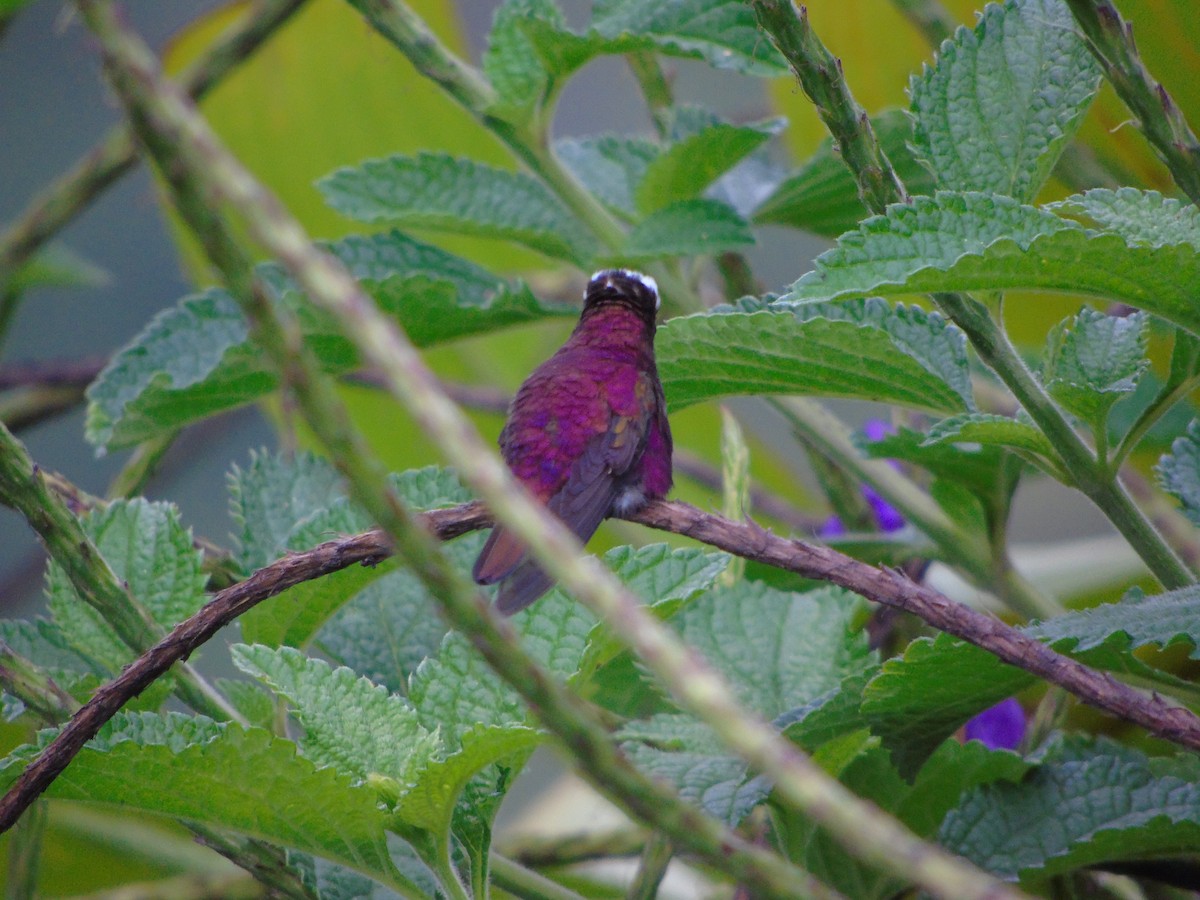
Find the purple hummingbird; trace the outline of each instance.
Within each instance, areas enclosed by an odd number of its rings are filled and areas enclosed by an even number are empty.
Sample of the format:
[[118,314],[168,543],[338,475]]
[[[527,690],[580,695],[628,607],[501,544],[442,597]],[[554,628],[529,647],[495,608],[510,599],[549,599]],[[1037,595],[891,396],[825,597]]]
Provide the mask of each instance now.
[[[586,289],[581,319],[565,344],[524,381],[514,398],[498,442],[505,460],[516,477],[585,543],[606,516],[623,515],[640,508],[647,500],[664,497],[672,485],[672,440],[653,351],[659,295],[654,279],[630,270],[608,269],[593,274]],[[509,616],[536,601],[554,582],[527,554],[526,547],[505,528],[495,527],[475,563],[472,576],[479,585],[502,582],[496,607]]]

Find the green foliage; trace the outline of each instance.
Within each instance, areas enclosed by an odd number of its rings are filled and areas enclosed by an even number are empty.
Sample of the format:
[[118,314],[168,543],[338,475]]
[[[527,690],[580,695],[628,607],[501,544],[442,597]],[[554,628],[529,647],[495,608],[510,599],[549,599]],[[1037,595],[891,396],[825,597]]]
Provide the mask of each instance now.
[[[1200,426],[1183,400],[1200,380],[1200,212],[1157,183],[1090,188],[1112,155],[1079,146],[1102,74],[1062,0],[1011,0],[987,6],[910,79],[910,108],[870,113],[876,136],[912,198],[867,217],[844,133],[806,145],[804,162],[783,162],[774,141],[788,123],[761,106],[728,115],[677,102],[672,91],[704,62],[711,78],[785,75],[788,67],[742,0],[596,0],[588,20],[571,24],[556,0],[504,0],[476,68],[445,57],[447,35],[411,38],[415,65],[387,84],[405,110],[429,77],[450,88],[471,140],[441,141],[434,132],[460,114],[448,98],[413,103],[412,142],[352,152],[318,182],[287,186],[372,229],[322,245],[448,380],[505,391],[558,341],[583,275],[599,265],[640,266],[658,278],[666,301],[654,348],[676,438],[679,491],[709,509],[724,487],[803,537],[805,515],[826,516],[797,484],[808,452],[835,510],[856,533],[882,517],[885,496],[904,526],[893,535],[855,534],[835,545],[863,560],[917,575],[931,559],[1019,610],[1047,611],[1021,632],[1094,669],[1195,706],[1196,691],[1180,661],[1200,658],[1200,592],[1194,584],[1148,596],[1108,583],[1071,613],[1016,575],[1007,542],[1012,496],[1047,475],[1089,496],[1122,532],[1136,515],[1114,471],[1133,449],[1171,447],[1157,467],[1161,487],[1200,525]],[[161,711],[176,676],[156,684],[102,730],[49,789],[56,817],[93,803],[264,842],[315,897],[488,896],[493,835],[501,805],[544,737],[544,716],[490,666],[476,636],[449,630],[419,571],[390,560],[299,583],[240,616],[231,662],[252,678],[204,686],[243,722]],[[1080,716],[1056,716],[1059,693],[977,645],[943,634],[918,634],[849,593],[696,546],[627,545],[636,531],[621,522],[602,533],[605,565],[729,685],[739,705],[767,721],[826,772],[922,836],[1032,890],[1058,897],[1087,868],[1200,853],[1196,760],[1076,733],[1093,726]],[[556,587],[509,622],[526,658],[599,714],[629,761],[723,824],[754,829],[763,843],[849,898],[889,898],[920,889],[841,844],[729,750],[726,723],[696,719],[630,653],[614,628]],[[281,382],[232,294],[214,286],[169,305],[113,357],[88,392],[87,437],[102,452],[159,440],[228,410],[275,397]],[[35,677],[0,663],[0,716],[28,741],[0,761],[0,786],[7,786],[54,734],[28,728],[50,679],[81,702],[133,654],[54,563],[47,574],[50,619],[0,621],[0,644]],[[305,451],[254,454],[230,476],[234,569],[240,577],[373,524],[332,462]],[[165,630],[205,602],[204,560],[174,506],[138,499],[101,503],[81,518],[106,567]],[[559,136],[555,108],[572,76],[601,56],[623,57],[645,97],[653,131]],[[398,410],[373,400],[355,409],[409,460],[390,485],[410,510],[445,508],[473,499],[453,472],[431,467]],[[254,274],[276,308],[297,318],[307,347],[327,376],[345,376],[361,366],[347,327],[312,304],[278,262],[261,263]],[[774,224],[837,240],[805,273],[794,263],[785,295],[758,294],[760,241]],[[791,395],[901,406],[893,431],[852,442],[832,411],[806,432]],[[1037,721],[1016,753],[953,737],[970,718],[1018,693]],[[98,270],[51,250],[1,279],[9,292],[50,285],[87,286]],[[702,463],[718,459],[710,401],[732,398],[751,469],[729,466],[722,486]],[[1070,294],[1077,311],[1031,343],[1019,319],[1046,304],[1040,292]],[[485,538],[475,532],[445,545],[446,559],[465,575]],[[1131,544],[1152,567],[1163,542],[1151,527]],[[572,762],[603,783],[607,764],[566,745]],[[762,398],[787,410],[804,446],[789,439]],[[793,244],[768,244],[776,265],[798,258]],[[839,51],[852,83],[871,66]],[[1047,423],[1079,432],[1074,456]],[[1197,538],[1176,527],[1182,555],[1195,559]],[[950,320],[959,298],[980,320]],[[305,225],[333,220],[329,209],[305,213]],[[406,8],[388,30],[405,41]],[[770,829],[745,820],[765,806]],[[569,875],[582,896],[606,895]],[[356,102],[338,80],[338,105]],[[372,22],[375,3],[352,3]]]

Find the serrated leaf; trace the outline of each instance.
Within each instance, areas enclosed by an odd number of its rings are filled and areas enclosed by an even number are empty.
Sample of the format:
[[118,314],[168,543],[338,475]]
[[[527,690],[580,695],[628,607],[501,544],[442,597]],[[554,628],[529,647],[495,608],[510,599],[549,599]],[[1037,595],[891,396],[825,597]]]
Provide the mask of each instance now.
[[718,178],[784,128],[785,120],[775,118],[745,125],[734,125],[717,122],[690,134],[675,142],[650,162],[635,192],[636,206],[641,213],[650,213],[677,202],[695,198]]
[[1200,249],[1200,212],[1195,205],[1184,203],[1177,199],[1165,197],[1157,191],[1144,191],[1129,187],[1114,189],[1093,189],[1047,206],[1059,214],[1080,216],[1103,229],[1120,234],[1131,243],[1157,247],[1186,243]]
[[1165,648],[1179,642],[1192,646],[1191,658],[1200,658],[1197,647],[1200,642],[1200,586],[1195,585],[1148,597],[1135,591],[1117,603],[1109,603],[1063,615],[1031,627],[1030,633],[1070,651],[1074,655],[1081,655],[1120,638],[1120,649],[1127,651],[1150,645]]
[[289,647],[274,649],[259,645],[241,645],[231,647],[232,660],[241,670],[261,680],[292,703],[305,732],[301,745],[317,766],[331,766],[361,782],[374,775],[391,779],[404,789],[414,784],[417,775],[441,750],[437,733],[428,731],[418,723],[417,713],[406,701],[344,667],[335,668]]
[[1188,426],[1186,433],[1175,439],[1171,445],[1171,452],[1162,456],[1156,469],[1160,485],[1167,492],[1180,501],[1183,513],[1196,525],[1200,525],[1200,420],[1193,420]]
[[763,39],[752,10],[736,0],[686,0],[665,4],[651,0],[598,0],[594,5],[593,31],[608,39],[626,38],[648,42],[662,53],[701,57],[715,67],[756,75],[771,76],[785,74],[786,65],[771,43]]
[[[338,609],[358,593],[395,569],[395,561],[389,559],[373,567],[353,566],[295,586],[254,607],[240,618],[243,636],[248,642],[305,646]],[[294,462],[278,456],[265,470],[274,473],[281,484],[258,489],[257,509],[274,503],[276,493],[286,489],[289,476],[297,479],[292,489],[300,492],[310,480],[317,479],[316,494],[306,506],[283,497],[280,506],[272,506],[268,515],[294,518],[285,538],[272,549],[277,554],[310,549],[326,541],[368,530],[373,524],[369,516],[344,496],[339,496],[333,484],[328,485],[329,493],[322,494],[323,478],[314,473],[333,473],[329,464],[307,455]],[[412,509],[421,510],[462,502],[471,497],[453,472],[431,466],[390,476],[389,483]],[[246,487],[235,487],[235,494],[246,494]],[[287,527],[281,518],[274,523],[278,527]],[[410,583],[417,579],[407,576]],[[377,683],[389,683],[389,678]]]
[[670,408],[674,411],[700,401],[729,395],[794,393],[886,401],[919,408],[958,412],[966,406],[958,391],[901,349],[890,335],[877,328],[821,318],[803,321],[785,310],[726,314],[699,314],[671,319],[660,328],[655,342],[658,366]]
[[101,677],[108,675],[107,671],[71,645],[60,627],[53,622],[39,617],[25,620],[0,620],[0,643],[46,670],[49,675],[57,680],[63,675],[77,676],[82,675]]
[[[866,214],[855,180],[830,139],[826,139],[815,153],[798,170],[784,178],[756,208],[751,217],[754,224],[776,224],[792,226],[829,238],[835,238],[855,226]],[[911,120],[903,110],[889,110],[872,119],[872,124],[881,147],[911,195],[932,194],[936,183],[930,172],[916,161],[908,145],[912,132]]]
[[301,452],[294,455],[273,454],[252,451],[249,465],[244,469],[235,465],[230,474],[231,516],[238,525],[238,560],[244,572],[252,572],[276,560],[289,549],[288,540],[297,522],[333,504],[344,495],[342,478],[327,459],[308,452]]
[[1200,253],[1190,245],[1150,247],[1113,233],[1088,231],[1076,223],[998,195],[940,192],[932,198],[915,197],[910,203],[890,207],[884,216],[873,217],[839,239],[838,246],[817,258],[814,270],[795,283],[783,302],[808,302],[874,294],[889,295],[922,292],[1022,289],[1064,291],[1121,300],[1200,333],[1200,308],[1195,287],[1200,281]]
[[[980,496],[993,494],[1002,475],[1003,453],[991,446],[961,447],[948,443],[933,443],[925,435],[907,428],[900,428],[895,433],[884,436],[878,440],[856,442],[868,457],[901,460],[924,468],[939,479],[958,481]],[[973,414],[963,414],[944,421],[950,422],[960,418],[968,418]]]
[[[848,628],[858,605],[851,594],[831,587],[800,594],[781,591],[756,582],[740,581],[732,586],[715,588],[687,607],[674,620],[683,640],[702,654],[724,676],[745,706],[771,718],[821,700],[840,688],[844,677],[862,672],[873,660],[863,635]],[[747,764],[729,753],[709,726],[682,714],[667,714],[627,723],[620,733],[626,751],[641,769],[676,786],[686,798],[702,805],[709,813],[735,825],[770,793],[770,783],[762,777],[747,777]]]
[[537,19],[553,29],[565,29],[561,12],[552,0],[507,0],[495,12],[486,50],[482,59],[484,73],[499,97],[488,110],[490,114],[518,124],[527,121],[544,97],[550,85],[550,76],[537,54],[524,26],[529,19]]
[[[685,602],[712,585],[728,564],[728,557],[722,553],[707,552],[694,548],[672,548],[666,544],[654,544],[637,548],[622,546],[606,552],[604,562],[633,594],[644,601],[656,617],[663,619],[673,616]],[[586,653],[572,673],[587,677],[597,669],[609,663],[625,649],[605,623],[597,623],[588,634]]]
[[[249,340],[247,324],[237,304],[225,291],[210,289],[158,314],[129,345],[117,353],[88,391],[87,440],[103,448],[125,447],[261,398],[278,387],[278,378],[260,352]],[[414,342],[424,346],[564,312],[538,303],[523,285],[510,285],[467,261],[394,231],[367,237],[352,237],[328,246],[329,251],[342,260],[384,311],[398,319]],[[310,346],[327,372],[340,373],[356,365],[357,357],[333,320],[310,305],[273,264],[259,266],[256,271],[300,317]]]
[[415,227],[511,240],[556,258],[586,264],[596,251],[594,239],[563,205],[539,182],[528,176],[437,153],[421,153],[414,157],[396,156],[365,161],[358,166],[338,169],[316,184],[328,203],[342,214],[364,222],[396,222]]
[[682,798],[697,805],[716,818],[735,826],[770,794],[770,782],[762,776],[747,778],[747,764],[738,757],[728,755],[710,727],[688,716],[668,714],[632,723],[618,733],[618,737],[623,740],[622,748],[633,763],[647,775],[674,785]]
[[[167,630],[200,609],[205,601],[204,587],[208,577],[202,572],[200,552],[193,545],[190,531],[184,528],[174,507],[165,503],[152,503],[140,498],[129,501],[115,501],[84,516],[80,524],[114,574],[157,623]],[[117,636],[104,617],[79,597],[65,572],[53,561],[48,568],[47,587],[52,617],[72,646],[116,673],[134,654]]]
[[1056,326],[1048,335],[1043,379],[1052,394],[1071,412],[1098,428],[1103,426],[1110,408],[1121,396],[1134,390],[1141,375],[1149,365],[1147,350],[1146,315],[1138,312],[1124,317],[1111,316],[1084,307],[1075,317]]
[[729,249],[754,244],[754,237],[748,224],[734,209],[721,201],[706,199],[691,199],[673,203],[653,212],[631,229],[617,257],[626,260],[647,260],[718,253]]
[[914,148],[935,174],[939,186],[946,189],[990,191],[1030,202],[1048,177],[1063,148],[1077,130],[1100,84],[1100,70],[1076,28],[1070,12],[1062,0],[1007,0],[1002,4],[988,4],[974,30],[960,28],[940,48],[935,66],[913,79],[910,87]]
[[938,839],[947,849],[1006,879],[1038,880],[1075,869],[1124,860],[1145,860],[1194,853],[1200,845],[1200,790],[1193,781],[1171,774],[1159,774],[1142,752],[1107,741],[1066,740],[1048,753],[1043,764],[1017,783],[999,782],[973,791],[946,817]]
[[970,413],[947,418],[931,426],[921,446],[928,447],[944,444],[974,443],[994,447],[1002,447],[1025,451],[1052,461],[1055,457],[1054,448],[1042,432],[1030,422],[1021,419],[992,414]]
[[463,790],[474,775],[489,766],[515,756],[525,757],[543,740],[541,733],[532,728],[509,725],[503,726],[483,726],[472,727],[461,735],[461,747],[444,759],[430,761],[417,774],[417,784],[401,797],[394,811],[396,818],[411,827],[424,829],[434,834],[444,833],[450,825],[456,802]]
[[[322,856],[389,883],[396,883],[385,842],[384,814],[378,809],[373,791],[352,787],[348,779],[330,769],[319,770],[296,754],[295,745],[259,729],[248,729],[175,714],[118,714],[99,736],[79,753],[46,793],[56,799],[85,801],[180,818],[233,831]],[[32,756],[32,747],[11,754],[0,769],[0,781],[6,789]]]
[[637,213],[634,197],[635,188],[642,180],[648,167],[661,151],[657,145],[647,140],[621,135],[606,134],[594,137],[562,139],[554,143],[555,153],[583,185],[611,209],[627,217],[635,217]]

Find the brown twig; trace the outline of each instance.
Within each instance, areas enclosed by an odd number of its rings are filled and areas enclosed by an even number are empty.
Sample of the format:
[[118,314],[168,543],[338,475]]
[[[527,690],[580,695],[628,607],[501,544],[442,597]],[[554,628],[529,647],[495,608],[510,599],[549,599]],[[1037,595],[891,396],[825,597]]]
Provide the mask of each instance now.
[[[687,536],[730,553],[810,577],[837,584],[876,602],[911,612],[932,626],[976,645],[1005,661],[1060,686],[1091,705],[1139,725],[1159,736],[1200,751],[1200,719],[1184,708],[1171,706],[1156,696],[1148,697],[1055,651],[1014,628],[913,582],[904,573],[873,567],[831,549],[773,535],[753,522],[735,522],[680,502],[656,501],[627,519],[647,526]],[[52,743],[30,764],[0,802],[0,832],[8,829],[35,798],[42,793],[86,743],[123,705],[245,611],[291,587],[356,564],[376,565],[392,553],[381,533],[374,531],[326,542],[306,552],[290,554],[217,594],[201,611],[179,625],[115,679],[104,686],[84,705]],[[446,540],[491,524],[490,516],[478,501],[422,514],[426,525],[439,539]]]

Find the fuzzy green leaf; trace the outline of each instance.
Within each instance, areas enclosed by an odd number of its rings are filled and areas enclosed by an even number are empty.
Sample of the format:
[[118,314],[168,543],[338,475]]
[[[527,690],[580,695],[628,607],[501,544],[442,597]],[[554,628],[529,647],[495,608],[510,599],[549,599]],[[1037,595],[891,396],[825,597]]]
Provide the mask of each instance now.
[[1180,501],[1183,513],[1195,524],[1200,525],[1200,420],[1193,420],[1188,426],[1186,433],[1175,439],[1171,446],[1171,453],[1163,455],[1156,469],[1161,487]]
[[[116,501],[83,517],[83,528],[119,581],[165,630],[198,611],[205,601],[204,587],[208,579],[201,569],[201,553],[194,548],[190,531],[184,528],[174,507],[165,503],[152,503],[140,498],[129,501]],[[61,567],[51,562],[47,577],[50,609],[54,620],[73,647],[115,672],[131,660],[132,653],[98,612],[80,598]]]
[[[952,443],[932,443],[928,436],[902,427],[894,434],[886,435],[878,441],[857,441],[864,453],[872,458],[897,459],[922,467],[941,480],[953,481],[963,485],[979,496],[989,496],[995,492],[1005,462],[1003,452],[993,446],[956,446]],[[943,421],[969,420],[973,414],[963,414]]]
[[552,0],[507,0],[496,11],[482,62],[484,73],[499,97],[488,110],[490,114],[518,124],[528,121],[545,96],[550,84],[550,77],[525,30],[526,21],[536,19],[553,29],[566,28],[561,12]]
[[243,671],[259,679],[292,703],[305,732],[301,745],[317,766],[332,766],[362,782],[375,775],[390,779],[403,789],[413,784],[417,775],[441,749],[437,733],[425,730],[419,723],[416,711],[404,700],[344,667],[336,668],[291,648],[272,649],[261,645],[242,645],[231,647],[233,662]]
[[1143,191],[1130,187],[1123,187],[1116,190],[1094,189],[1047,206],[1059,214],[1078,216],[1108,231],[1121,234],[1131,243],[1157,247],[1186,243],[1200,250],[1200,212],[1195,205],[1182,203],[1179,199],[1165,197],[1157,191]]
[[627,217],[635,217],[637,213],[634,197],[636,187],[642,180],[651,162],[657,158],[662,149],[648,140],[618,135],[605,134],[596,137],[563,139],[555,143],[555,154],[589,190],[611,209]]
[[108,674],[104,668],[96,664],[91,658],[72,647],[61,627],[51,621],[41,618],[18,620],[0,620],[0,643],[29,660],[34,662],[56,680],[66,678],[72,680],[82,675],[100,677]]
[[358,166],[339,169],[317,183],[328,204],[345,215],[364,222],[397,222],[407,226],[511,240],[551,256],[585,264],[596,252],[594,240],[565,207],[539,182],[530,177],[439,153],[422,153],[414,157],[398,156],[365,161]]
[[971,413],[948,418],[937,423],[931,427],[921,446],[930,447],[940,445],[965,443],[1008,448],[1025,451],[1047,459],[1053,459],[1055,454],[1053,446],[1041,431],[1031,423],[1022,419],[991,414]]
[[987,6],[974,30],[960,28],[939,50],[935,67],[914,78],[910,86],[914,148],[935,174],[939,186],[946,189],[990,191],[1030,202],[1044,183],[1067,142],[1073,137],[1099,86],[1101,72],[1076,28],[1070,12],[1062,0],[1008,0]]
[[720,201],[708,199],[691,199],[673,203],[652,213],[631,229],[618,256],[621,260],[646,260],[719,253],[728,249],[754,244],[754,237],[747,222],[731,207]]
[[[49,797],[100,804],[186,819],[309,852],[394,884],[394,870],[386,849],[383,814],[378,808],[373,790],[352,787],[348,778],[329,769],[316,770],[311,762],[297,756],[295,745],[261,730],[221,725],[202,718],[168,715],[120,713],[85,747],[46,792]],[[0,770],[0,783],[6,789],[32,756],[33,748],[22,748],[7,759]]]
[[[802,229],[829,238],[835,238],[855,226],[866,214],[855,180],[831,140],[827,139],[799,169],[779,183],[757,207],[752,216],[753,224],[780,224]],[[932,194],[935,187],[934,179],[928,170],[916,161],[908,145],[912,135],[911,119],[902,110],[890,110],[871,120],[882,148],[911,195]]]
[[592,30],[608,39],[629,38],[650,42],[655,49],[668,54],[700,57],[715,67],[756,75],[771,76],[785,74],[786,66],[770,41],[764,40],[752,11],[744,4],[735,0],[681,0],[666,4],[652,0],[596,0]]
[[1052,749],[1038,768],[1017,783],[999,782],[973,791],[947,816],[938,839],[947,849],[1004,878],[1035,881],[1080,868],[1121,861],[1144,860],[1194,854],[1200,846],[1200,788],[1183,771],[1173,772],[1173,760],[1150,760],[1137,750],[1106,741],[1069,740]]
[[1147,316],[1137,313],[1123,317],[1111,316],[1084,307],[1075,317],[1059,324],[1048,335],[1043,377],[1052,394],[1070,411],[1098,428],[1102,427],[1113,404],[1124,395],[1134,390],[1141,375],[1149,365],[1147,357]]
[[674,143],[649,164],[634,194],[637,207],[642,213],[649,213],[676,202],[695,198],[718,178],[780,131],[786,121],[776,118],[745,125],[734,125],[717,122],[690,134]]
[[729,395],[794,393],[886,401],[919,408],[959,413],[966,405],[960,393],[903,350],[897,340],[879,328],[820,317],[804,321],[787,311],[763,311],[748,313],[705,313],[672,319],[660,328],[656,342],[656,358],[669,404],[674,411],[700,401]]
[[1191,658],[1200,658],[1200,586],[1194,585],[1153,596],[1144,596],[1137,590],[1117,603],[1108,603],[1060,616],[1035,626],[1031,630],[1036,636],[1055,642],[1064,642],[1059,649],[1068,648],[1073,655],[1080,655],[1106,645],[1128,651],[1149,645],[1164,648],[1179,643],[1191,645]]
[[[156,316],[141,334],[115,356],[88,391],[87,438],[94,444],[109,449],[137,443],[210,416],[258,400],[278,387],[278,378],[249,338],[247,324],[234,300],[226,292],[214,289],[187,298]],[[513,286],[465,260],[395,232],[363,237],[350,237],[327,248],[345,264],[384,311],[398,319],[414,342],[423,346],[565,312],[539,303],[522,284]],[[273,264],[255,270],[299,314],[310,346],[327,372],[340,373],[356,365],[356,355],[334,321],[311,306]]]
[[1196,289],[1200,281],[1200,252],[1188,243],[1154,248],[1116,234],[1084,230],[1079,224],[1002,196],[971,193],[957,194],[941,192],[931,198],[914,197],[912,203],[891,206],[885,215],[873,217],[839,239],[838,246],[817,258],[814,270],[797,281],[783,301],[804,302],[877,294],[890,295],[923,292],[1020,289],[1063,291],[1123,300],[1200,334],[1200,305]]

